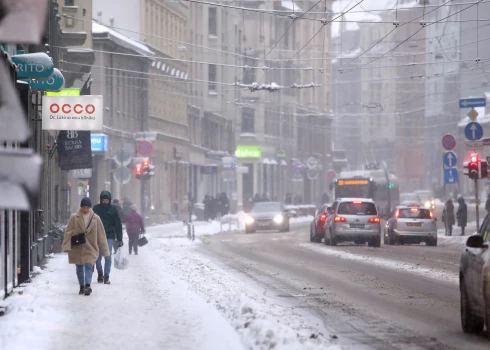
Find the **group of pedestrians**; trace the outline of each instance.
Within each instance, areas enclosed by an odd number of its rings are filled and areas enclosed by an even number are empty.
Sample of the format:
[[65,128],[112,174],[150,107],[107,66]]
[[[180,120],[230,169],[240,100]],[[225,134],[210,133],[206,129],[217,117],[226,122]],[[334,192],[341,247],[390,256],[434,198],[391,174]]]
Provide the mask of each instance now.
[[225,192],[220,193],[222,194],[217,194],[215,198],[209,195],[205,195],[203,202],[204,206],[204,217],[205,221],[214,220],[222,216],[229,214],[230,207],[230,203],[228,198]]
[[[110,191],[101,191],[100,196],[100,203],[92,207],[91,199],[86,197],[81,200],[79,211],[71,215],[66,228],[62,245],[62,250],[68,254],[69,264],[76,264],[76,272],[80,287],[79,294],[89,296],[92,292],[91,283],[94,270],[94,264],[97,271],[97,282],[109,285],[112,260],[112,250],[116,251],[123,246],[122,223],[125,223],[129,241],[129,255],[134,250],[136,256],[138,252],[138,241],[139,235],[145,232],[143,219],[137,212],[137,207],[128,200],[125,200],[122,207],[116,198],[111,204],[112,199]],[[102,266],[102,257],[104,257],[104,266]]]
[[442,220],[445,225],[445,232],[446,236],[452,236],[452,230],[457,221],[458,226],[461,228],[461,236],[464,236],[467,223],[467,206],[462,196],[457,199],[459,205],[455,216],[454,211],[454,205],[452,199],[448,199],[445,204],[443,209],[442,216]]

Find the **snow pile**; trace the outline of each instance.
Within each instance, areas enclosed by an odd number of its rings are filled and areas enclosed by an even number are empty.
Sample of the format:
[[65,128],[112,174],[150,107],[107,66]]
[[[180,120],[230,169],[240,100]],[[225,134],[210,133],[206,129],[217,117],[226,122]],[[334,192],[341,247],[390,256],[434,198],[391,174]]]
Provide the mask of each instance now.
[[377,258],[370,256],[366,256],[358,254],[355,254],[316,244],[308,243],[302,243],[298,246],[323,254],[354,261],[362,261],[363,263],[406,272],[455,284],[459,284],[459,276],[444,271],[426,268],[420,266],[415,264],[382,258]]
[[173,244],[174,239],[154,239],[151,248],[156,256],[160,254],[165,259],[165,263],[172,275],[180,276],[200,295],[206,299],[210,305],[214,305],[228,321],[241,337],[242,343],[247,349],[282,349],[286,350],[307,349],[341,349],[336,340],[329,339],[328,335],[323,335],[320,330],[313,328],[311,324],[322,322],[305,322],[304,317],[300,316],[295,309],[286,304],[282,305],[277,298],[267,298],[260,287],[256,287],[249,281],[244,281],[242,275],[231,274],[228,269],[226,271],[217,266],[213,262],[199,254],[195,248],[199,246],[194,244]]

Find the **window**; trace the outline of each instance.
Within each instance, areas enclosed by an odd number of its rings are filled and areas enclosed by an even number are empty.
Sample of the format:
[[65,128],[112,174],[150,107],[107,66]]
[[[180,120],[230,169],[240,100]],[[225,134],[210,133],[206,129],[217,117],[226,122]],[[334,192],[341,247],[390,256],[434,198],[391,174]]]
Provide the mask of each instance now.
[[75,6],[74,0],[64,0],[64,6]]
[[255,114],[253,109],[249,108],[243,108],[242,110],[241,131],[243,133],[254,133],[255,131],[254,124]]
[[208,35],[211,36],[217,36],[217,8],[215,7],[210,7],[208,11]]
[[357,202],[344,202],[340,204],[337,213],[345,215],[377,215],[377,211],[375,206],[373,203]]
[[216,92],[216,87],[217,73],[217,69],[216,65],[211,64],[209,65],[208,66],[208,89],[211,93],[211,91]]
[[[248,68],[244,68],[243,71],[243,83],[246,84],[250,84],[254,82],[255,82],[256,76],[256,70],[254,69]],[[244,66],[253,67],[256,65],[254,59],[245,57],[247,58],[244,58]]]
[[431,219],[431,215],[430,211],[426,209],[413,208],[409,208],[407,209],[401,209],[399,212],[399,218],[403,218],[422,219]]

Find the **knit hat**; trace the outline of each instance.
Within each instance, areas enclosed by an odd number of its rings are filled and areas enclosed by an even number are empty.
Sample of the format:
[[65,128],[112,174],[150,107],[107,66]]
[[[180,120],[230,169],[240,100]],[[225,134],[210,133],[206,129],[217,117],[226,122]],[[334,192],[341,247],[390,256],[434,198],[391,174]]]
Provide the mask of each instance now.
[[134,204],[132,204],[131,207],[132,210],[137,211],[137,206]]
[[84,197],[81,201],[80,207],[92,207],[92,204],[90,198],[86,197]]

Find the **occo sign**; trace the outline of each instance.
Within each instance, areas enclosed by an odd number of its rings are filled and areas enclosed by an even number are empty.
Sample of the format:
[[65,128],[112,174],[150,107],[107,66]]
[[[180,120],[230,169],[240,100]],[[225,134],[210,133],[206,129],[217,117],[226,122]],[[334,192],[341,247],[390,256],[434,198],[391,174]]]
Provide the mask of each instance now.
[[42,126],[43,130],[75,130],[102,131],[103,127],[103,100],[102,96],[43,96],[42,119]]

